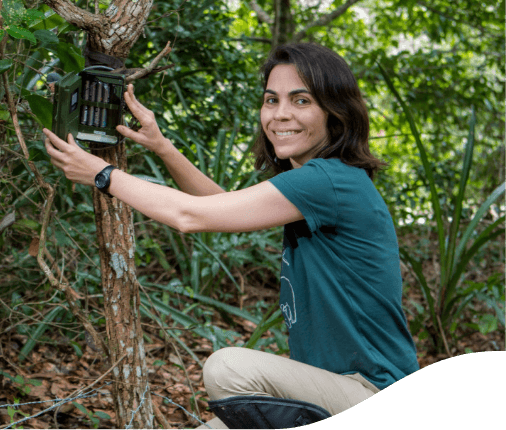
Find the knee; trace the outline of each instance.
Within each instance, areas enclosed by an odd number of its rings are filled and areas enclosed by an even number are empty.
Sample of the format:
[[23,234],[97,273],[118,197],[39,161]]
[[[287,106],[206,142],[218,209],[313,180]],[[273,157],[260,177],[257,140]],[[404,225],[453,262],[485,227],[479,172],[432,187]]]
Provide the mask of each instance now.
[[236,366],[241,361],[238,357],[241,353],[242,348],[236,347],[226,347],[228,348],[223,348],[213,353],[206,361],[203,368],[203,375],[205,386],[209,383],[215,384],[228,379]]

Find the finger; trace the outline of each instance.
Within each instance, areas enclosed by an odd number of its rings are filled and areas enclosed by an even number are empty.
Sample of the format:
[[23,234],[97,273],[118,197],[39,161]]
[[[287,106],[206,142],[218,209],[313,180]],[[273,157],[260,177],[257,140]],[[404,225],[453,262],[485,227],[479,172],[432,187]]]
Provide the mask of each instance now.
[[48,138],[45,139],[45,144],[46,150],[49,156],[52,157],[57,154],[60,153],[51,143],[50,139]]
[[133,85],[129,84],[128,90],[124,95],[125,100],[132,113],[136,116],[137,119],[141,120],[140,116],[149,114],[151,111],[148,109],[137,100],[133,92]]
[[55,148],[55,147],[51,145],[49,139],[46,139],[45,144],[46,150],[50,158],[50,162],[55,166],[61,169],[62,163],[60,159],[62,155],[62,153]]
[[64,150],[69,145],[65,141],[61,139],[55,134],[49,130],[47,129],[43,129],[43,133],[49,138],[51,142],[56,148],[60,150]]
[[81,149],[83,149],[78,146],[72,134],[70,133],[69,132],[67,139],[68,137],[68,143],[71,145],[79,148]]
[[137,133],[127,127],[122,125],[118,125],[116,128],[116,130],[124,136],[135,140],[134,137]]

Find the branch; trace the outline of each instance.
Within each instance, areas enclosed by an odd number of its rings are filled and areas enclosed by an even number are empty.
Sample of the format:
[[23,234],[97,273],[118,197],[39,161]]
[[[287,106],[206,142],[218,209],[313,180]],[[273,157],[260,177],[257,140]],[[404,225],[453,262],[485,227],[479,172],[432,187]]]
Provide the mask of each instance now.
[[270,25],[274,24],[274,20],[269,16],[267,12],[264,11],[256,1],[257,0],[253,0],[249,2],[249,4],[252,10],[257,14],[258,20],[259,22],[263,22],[268,24]]
[[335,19],[343,14],[354,4],[361,0],[348,0],[347,2],[335,10],[323,16],[309,24],[302,30],[293,36],[292,42],[299,42],[306,36],[308,31],[312,28],[320,26],[325,26],[330,23]]
[[80,28],[85,29],[99,25],[102,25],[104,19],[102,15],[93,14],[73,4],[68,0],[43,0],[46,5],[50,7],[67,22],[75,25]]
[[160,67],[155,70],[155,68],[162,58],[170,54],[172,49],[170,46],[170,40],[166,45],[164,49],[159,53],[147,67],[139,69],[125,79],[126,83],[128,83],[146,76],[150,74],[156,73],[162,70],[167,69],[174,66],[173,64],[165,66]]

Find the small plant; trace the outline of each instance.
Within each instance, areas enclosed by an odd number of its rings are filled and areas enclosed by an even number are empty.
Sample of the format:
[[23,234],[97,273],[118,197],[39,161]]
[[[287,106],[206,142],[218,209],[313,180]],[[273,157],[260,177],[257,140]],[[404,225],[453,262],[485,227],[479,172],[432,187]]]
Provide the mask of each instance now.
[[74,401],[73,400],[73,405],[78,409],[88,418],[87,421],[88,423],[92,424],[95,429],[99,428],[100,423],[100,419],[110,420],[112,418],[106,413],[101,411],[97,411],[93,412],[88,410],[87,408],[80,404]]
[[[15,414],[20,414],[24,417],[26,418],[30,416],[30,414],[29,413],[25,413],[14,407],[8,406],[7,409],[7,413],[10,419],[10,423],[12,424],[20,420],[21,419],[14,418]],[[10,428],[16,429],[21,429],[24,427],[14,425],[14,426]],[[15,398],[14,401],[15,405],[19,403],[19,399]]]
[[7,373],[0,370],[0,374],[9,379],[13,382],[18,390],[22,396],[29,394],[31,390],[31,386],[41,386],[42,382],[38,380],[34,379],[26,379],[21,375],[12,376]]

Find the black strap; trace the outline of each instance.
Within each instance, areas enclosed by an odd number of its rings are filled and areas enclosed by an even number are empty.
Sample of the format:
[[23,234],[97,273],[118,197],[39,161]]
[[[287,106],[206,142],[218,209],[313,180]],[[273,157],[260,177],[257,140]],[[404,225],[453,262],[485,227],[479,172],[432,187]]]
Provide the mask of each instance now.
[[90,50],[87,45],[83,52],[85,59],[85,68],[88,67],[98,65],[105,65],[114,69],[120,69],[124,68],[124,62],[122,59],[100,52]]

